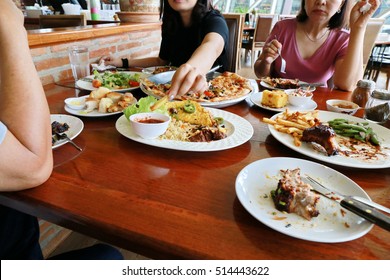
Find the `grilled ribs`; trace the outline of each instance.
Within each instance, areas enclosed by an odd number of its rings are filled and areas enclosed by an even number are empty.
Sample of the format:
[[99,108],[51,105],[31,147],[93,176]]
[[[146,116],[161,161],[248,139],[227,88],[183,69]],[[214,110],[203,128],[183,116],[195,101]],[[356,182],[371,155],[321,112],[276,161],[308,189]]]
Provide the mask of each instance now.
[[325,150],[328,156],[337,155],[339,151],[339,147],[335,139],[336,134],[332,128],[328,126],[320,124],[320,125],[315,126],[304,130],[301,140],[301,141],[306,142],[313,142],[318,144],[322,146]]

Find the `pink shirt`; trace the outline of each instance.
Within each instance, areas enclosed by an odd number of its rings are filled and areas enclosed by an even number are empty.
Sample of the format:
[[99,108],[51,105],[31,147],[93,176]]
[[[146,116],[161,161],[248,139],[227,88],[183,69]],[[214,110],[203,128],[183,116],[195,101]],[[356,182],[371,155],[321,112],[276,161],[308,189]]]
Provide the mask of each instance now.
[[271,69],[271,77],[292,78],[296,78],[302,81],[312,83],[321,82],[327,84],[327,82],[333,75],[335,67],[335,62],[346,54],[349,38],[349,32],[345,30],[332,29],[327,39],[312,56],[306,59],[302,58],[299,52],[296,39],[296,33],[297,23],[296,19],[286,19],[276,23],[267,40],[266,44],[276,38],[283,45],[281,52],[283,57],[286,61],[286,74],[280,73],[281,61],[278,57],[273,63],[273,67]]

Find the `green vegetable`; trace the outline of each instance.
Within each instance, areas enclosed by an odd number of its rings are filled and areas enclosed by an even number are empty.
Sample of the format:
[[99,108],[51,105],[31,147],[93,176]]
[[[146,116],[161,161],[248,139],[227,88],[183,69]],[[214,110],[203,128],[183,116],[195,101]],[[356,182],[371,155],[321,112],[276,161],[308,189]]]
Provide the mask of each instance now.
[[111,89],[118,89],[129,88],[129,81],[135,81],[139,82],[140,80],[140,74],[136,73],[132,74],[124,72],[115,72],[105,71],[104,73],[100,73],[96,70],[94,70],[94,78],[100,80],[102,84],[101,86],[104,87]]
[[221,117],[215,117],[214,120],[218,123],[216,124],[220,125],[224,123],[224,119]]
[[193,105],[190,101],[186,103],[183,108],[185,112],[190,113],[190,114],[195,112],[196,108],[195,109],[194,103]]
[[[151,111],[150,106],[154,104],[157,100],[155,97],[151,96],[146,96],[148,97],[141,98],[137,103],[127,107],[123,112],[128,120],[131,115],[138,113],[150,112]],[[165,106],[163,106],[153,111],[158,112],[163,114],[167,114],[167,110],[166,110]]]

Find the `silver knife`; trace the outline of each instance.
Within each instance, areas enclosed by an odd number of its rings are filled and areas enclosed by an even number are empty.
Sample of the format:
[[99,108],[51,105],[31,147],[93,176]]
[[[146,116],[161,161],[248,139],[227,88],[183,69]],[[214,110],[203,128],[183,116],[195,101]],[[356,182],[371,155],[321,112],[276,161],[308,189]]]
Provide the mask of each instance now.
[[365,219],[372,223],[377,225],[389,231],[390,231],[390,216],[388,216],[379,211],[375,208],[370,206],[355,199],[354,197],[340,194],[332,191],[320,184],[320,183],[309,177],[302,176],[302,180],[312,186],[313,190],[318,193],[340,204],[344,208]]

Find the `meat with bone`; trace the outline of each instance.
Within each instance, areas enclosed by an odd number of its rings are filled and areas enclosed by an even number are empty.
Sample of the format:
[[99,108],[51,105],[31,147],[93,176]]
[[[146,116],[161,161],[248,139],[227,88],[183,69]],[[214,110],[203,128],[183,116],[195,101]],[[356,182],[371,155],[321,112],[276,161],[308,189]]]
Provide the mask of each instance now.
[[302,136],[301,141],[306,142],[313,142],[318,144],[322,146],[325,150],[328,156],[337,155],[339,151],[339,146],[335,138],[336,135],[334,131],[331,127],[324,125],[320,124],[320,125],[305,129]]

